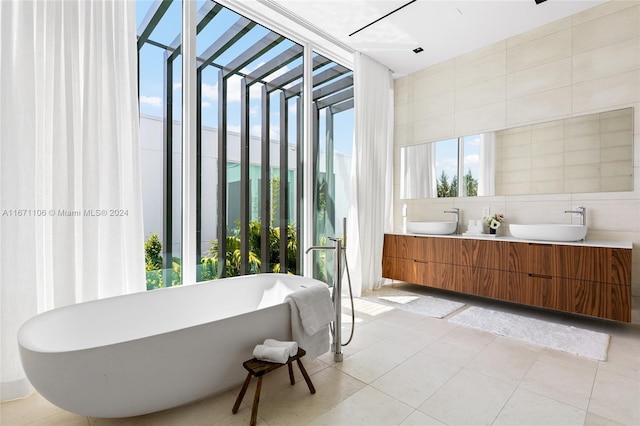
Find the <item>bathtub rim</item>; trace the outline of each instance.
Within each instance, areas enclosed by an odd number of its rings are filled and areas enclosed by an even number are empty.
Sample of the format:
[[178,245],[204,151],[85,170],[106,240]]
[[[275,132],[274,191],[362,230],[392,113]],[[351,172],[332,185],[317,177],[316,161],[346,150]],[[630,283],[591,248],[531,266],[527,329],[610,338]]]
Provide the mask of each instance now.
[[[24,322],[19,328],[17,334],[17,341],[20,351],[23,348],[32,352],[49,354],[72,353],[90,350],[141,340],[153,336],[160,336],[204,325],[222,321],[229,317],[224,317],[211,321],[195,323],[185,327],[173,328],[161,332],[124,339],[109,343],[78,348],[62,349],[48,349],[33,343],[33,339],[26,336],[32,327],[38,327],[39,323],[50,316],[59,315],[59,311],[66,310],[82,309],[93,304],[103,304],[126,297],[144,297],[149,291],[150,290],[108,297],[55,308],[35,315]],[[265,273],[231,277],[205,281],[190,285],[161,288],[150,291],[178,291],[187,288],[197,288],[198,285],[219,284],[224,280],[232,281],[245,279],[256,280],[260,277],[281,279],[283,277],[296,277],[292,279],[327,286],[327,284],[313,278],[298,275],[274,273]],[[270,308],[275,304],[237,313],[232,316],[239,316]],[[288,302],[283,300],[280,304]]]

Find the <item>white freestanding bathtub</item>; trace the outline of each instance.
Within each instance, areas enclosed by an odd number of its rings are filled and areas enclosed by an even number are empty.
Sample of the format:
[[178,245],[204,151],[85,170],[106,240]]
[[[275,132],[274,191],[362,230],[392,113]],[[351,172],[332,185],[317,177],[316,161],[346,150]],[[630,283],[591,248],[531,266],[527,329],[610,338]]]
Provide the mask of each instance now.
[[309,278],[282,274],[261,274],[219,280],[200,284],[155,290],[72,305],[39,314],[23,324],[18,333],[21,360],[27,377],[38,392],[55,405],[72,412],[92,417],[125,417],[149,413],[185,404],[225,390],[241,382],[246,374],[242,362],[251,358],[254,346],[268,338],[291,340],[290,306],[284,299],[288,294],[301,288],[326,284]]

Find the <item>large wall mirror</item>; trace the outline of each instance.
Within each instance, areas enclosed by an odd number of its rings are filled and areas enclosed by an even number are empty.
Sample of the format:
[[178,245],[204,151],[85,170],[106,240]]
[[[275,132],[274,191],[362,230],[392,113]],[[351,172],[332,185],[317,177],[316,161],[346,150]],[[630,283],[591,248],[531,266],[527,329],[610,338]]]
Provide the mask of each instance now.
[[633,107],[617,110],[450,139],[400,148],[400,199],[494,195],[520,195],[562,193],[633,191]]

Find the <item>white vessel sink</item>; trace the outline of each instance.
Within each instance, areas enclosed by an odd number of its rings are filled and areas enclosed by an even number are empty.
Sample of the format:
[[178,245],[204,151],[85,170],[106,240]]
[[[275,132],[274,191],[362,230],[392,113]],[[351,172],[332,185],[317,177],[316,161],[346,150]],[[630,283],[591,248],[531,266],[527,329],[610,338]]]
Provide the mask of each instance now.
[[509,229],[512,236],[519,239],[548,241],[565,242],[579,241],[584,239],[587,233],[587,226],[583,225],[555,224],[510,224]]
[[422,234],[441,235],[445,235],[452,234],[456,232],[457,222],[439,221],[418,221],[416,222],[407,222],[407,233]]

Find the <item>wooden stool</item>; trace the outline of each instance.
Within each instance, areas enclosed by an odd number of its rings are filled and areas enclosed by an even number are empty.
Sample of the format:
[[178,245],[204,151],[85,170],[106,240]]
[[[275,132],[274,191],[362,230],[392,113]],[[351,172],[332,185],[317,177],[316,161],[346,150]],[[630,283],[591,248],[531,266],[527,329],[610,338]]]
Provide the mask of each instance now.
[[296,361],[311,393],[315,394],[315,389],[300,359],[307,353],[299,347],[297,354],[289,358],[286,363],[278,363],[263,361],[253,358],[243,363],[243,367],[249,372],[246,378],[239,394],[232,409],[232,413],[236,414],[243,399],[252,377],[253,376],[258,378],[252,409],[250,424],[252,426],[256,424],[259,401],[263,376],[268,373],[281,367],[287,364],[289,373],[290,381],[291,385],[295,385],[295,381],[292,368],[292,361]]

